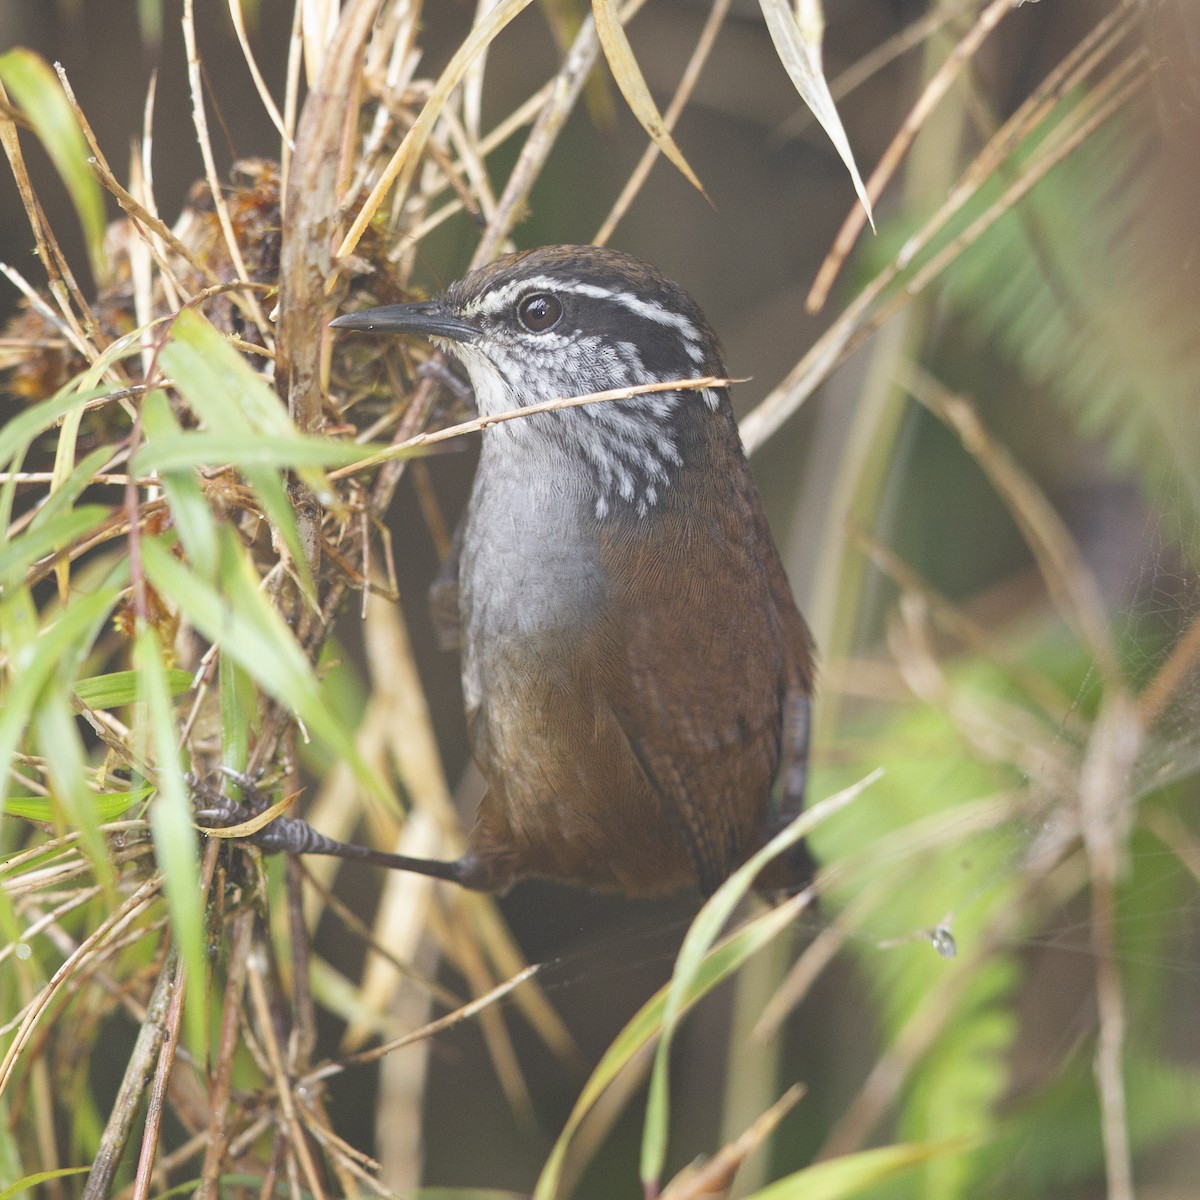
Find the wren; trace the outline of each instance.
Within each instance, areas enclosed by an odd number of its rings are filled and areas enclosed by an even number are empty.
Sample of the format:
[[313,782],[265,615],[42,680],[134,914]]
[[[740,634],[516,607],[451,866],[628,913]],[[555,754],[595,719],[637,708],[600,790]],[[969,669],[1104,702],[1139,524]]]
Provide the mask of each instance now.
[[[462,858],[444,863],[359,850],[356,856],[495,892],[531,876],[645,897],[695,887],[708,894],[803,807],[814,660],[809,632],[793,598],[744,454],[726,389],[669,391],[531,415],[486,428],[456,563],[464,701],[474,756],[488,784]],[[622,253],[589,246],[554,246],[508,255],[452,284],[439,299],[345,314],[332,322],[338,329],[422,335],[463,363],[484,417],[558,397],[725,373],[717,339],[691,296],[656,270]],[[759,880],[765,891],[793,891],[808,881],[812,863],[801,843]],[[282,847],[338,854],[351,848],[331,843]]]

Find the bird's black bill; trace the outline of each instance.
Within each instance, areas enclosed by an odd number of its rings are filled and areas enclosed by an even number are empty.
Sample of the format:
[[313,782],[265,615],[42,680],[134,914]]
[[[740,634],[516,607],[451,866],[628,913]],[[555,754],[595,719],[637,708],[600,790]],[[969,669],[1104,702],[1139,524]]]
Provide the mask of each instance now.
[[476,327],[452,312],[439,300],[399,305],[384,306],[341,315],[329,323],[335,328],[377,333],[411,333],[469,343],[479,335]]

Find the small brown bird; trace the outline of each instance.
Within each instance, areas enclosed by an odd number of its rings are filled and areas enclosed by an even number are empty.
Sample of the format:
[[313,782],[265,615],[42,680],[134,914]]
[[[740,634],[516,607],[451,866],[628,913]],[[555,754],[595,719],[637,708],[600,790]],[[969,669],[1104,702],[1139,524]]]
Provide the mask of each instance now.
[[[529,876],[647,896],[697,886],[707,894],[803,807],[813,669],[811,638],[793,598],[744,455],[726,390],[670,391],[539,414],[486,429],[457,562],[463,688],[474,755],[488,785],[463,857],[453,862],[415,860],[358,849],[354,856],[498,892]],[[332,323],[340,329],[421,334],[463,362],[483,416],[546,400],[659,381],[725,375],[718,341],[691,296],[652,267],[611,249],[558,245],[509,255],[451,285],[440,299],[343,315]],[[766,890],[796,890],[811,877],[811,861],[801,844],[759,881]],[[331,843],[280,847],[339,854],[350,848]]]

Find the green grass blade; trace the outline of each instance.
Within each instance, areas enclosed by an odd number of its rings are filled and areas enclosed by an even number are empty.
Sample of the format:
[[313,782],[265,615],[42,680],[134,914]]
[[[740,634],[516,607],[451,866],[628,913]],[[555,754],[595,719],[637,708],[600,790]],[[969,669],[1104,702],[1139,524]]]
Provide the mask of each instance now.
[[209,640],[217,643],[269,694],[303,721],[306,731],[323,743],[330,752],[348,762],[361,782],[378,797],[390,802],[389,790],[363,760],[349,731],[326,701],[312,667],[285,623],[261,592],[259,580],[238,541],[223,530],[219,576],[221,592],[191,572],[154,538],[146,539],[141,547],[147,576],[158,591],[179,605],[182,612]]
[[[46,526],[71,509],[82,494],[92,483],[94,475],[112,457],[113,449],[109,446],[101,446],[89,454],[68,473],[64,477],[59,485],[49,496],[28,525],[27,530],[31,533]],[[68,421],[76,415],[74,411],[68,415]]]
[[[238,439],[264,435],[300,440],[300,435],[274,392],[233,348],[201,315],[187,309],[178,316],[160,360],[171,375],[176,388],[211,433]],[[311,589],[311,580],[305,579],[308,565],[285,483],[276,469],[249,465],[242,470],[268,518],[287,547],[305,582]],[[322,504],[333,500],[333,491],[320,468],[308,465],[297,468],[297,474]]]
[[706,956],[736,907],[752,888],[756,877],[769,861],[796,843],[818,825],[854,801],[881,773],[874,772],[862,780],[807,810],[772,839],[727,879],[706,902],[685,936],[667,992],[661,1039],[656,1049],[642,1142],[641,1177],[647,1190],[658,1188],[666,1155],[669,1119],[669,1055],[673,1036]]
[[231,435],[222,433],[188,432],[162,438],[142,448],[134,458],[134,469],[139,475],[155,472],[175,472],[203,467],[229,465],[245,473],[255,469],[268,468],[276,470],[334,466],[356,462],[386,448],[376,445],[366,445],[302,435],[288,436],[253,434]]
[[16,456],[24,454],[25,449],[33,439],[53,426],[70,412],[83,407],[88,402],[105,393],[101,391],[77,391],[74,381],[47,399],[17,414],[0,426],[0,465],[7,464]]
[[106,220],[103,194],[90,166],[90,150],[62,86],[51,67],[33,51],[19,46],[0,56],[0,81],[20,107],[64,182],[82,226],[94,277],[100,284],[109,277],[109,264],[103,248]]
[[0,647],[4,648],[12,668],[0,707],[0,803],[4,798],[11,781],[9,766],[24,737],[41,694],[50,680],[68,675],[64,663],[80,658],[90,649],[120,593],[117,586],[109,586],[89,596],[76,596],[54,623],[38,634],[36,614],[28,588],[17,589],[0,598]]
[[164,392],[157,390],[145,396],[142,409],[142,429],[150,445],[143,445],[133,457],[130,470],[137,475],[147,475],[157,468],[170,507],[173,523],[193,566],[202,577],[210,581],[215,578],[218,563],[217,524],[212,508],[205,496],[192,464],[185,468],[149,465],[143,460],[146,454],[155,450],[163,443],[184,435]]
[[[87,707],[95,709],[108,709],[132,703],[138,699],[138,672],[130,670],[98,675],[79,680],[74,686],[74,694]],[[192,673],[175,668],[166,670],[167,687],[170,695],[174,697],[188,691],[192,685]]]
[[[152,788],[138,788],[127,792],[101,792],[92,794],[92,806],[98,819],[101,823],[117,819],[135,805],[146,799],[153,792]],[[4,803],[4,814],[41,822],[52,823],[56,818],[53,802],[45,796],[9,796]]]
[[94,792],[90,788],[88,762],[73,714],[62,691],[46,688],[39,700],[32,720],[38,747],[45,760],[47,773],[53,787],[53,798],[61,809],[56,815],[56,825],[65,816],[67,825],[79,833],[82,846],[96,879],[111,902],[116,901],[116,877],[106,840],[100,829],[101,819]]
[[935,1158],[963,1152],[971,1144],[962,1140],[920,1144],[902,1144],[873,1149],[818,1163],[781,1179],[754,1193],[746,1200],[847,1200],[912,1168]]
[[[534,1200],[552,1200],[556,1197],[567,1150],[582,1121],[611,1083],[661,1031],[671,983],[659,990],[626,1025],[611,1044],[585,1085],[543,1168],[534,1193]],[[794,921],[798,910],[797,901],[789,901],[755,918],[707,953],[696,971],[676,998],[680,1015],[735,971],[749,958]]]
[[83,505],[65,512],[35,528],[31,527],[0,548],[0,584],[10,587],[16,584],[33,563],[49,554],[63,551],[107,520],[113,511],[110,507],[102,505]]
[[37,1186],[54,1180],[87,1173],[92,1169],[89,1165],[71,1168],[62,1168],[39,1172],[24,1177],[0,1190],[0,1200],[15,1200],[27,1191],[32,1195],[31,1189]]
[[231,655],[223,652],[219,659],[219,696],[222,730],[222,762],[225,767],[238,772],[244,771],[248,761],[250,732],[258,723],[258,714],[252,683],[248,674]]
[[154,632],[146,627],[139,629],[133,653],[139,681],[139,694],[150,744],[158,794],[150,809],[151,832],[171,920],[174,940],[186,970],[185,1024],[188,1046],[200,1062],[205,1060],[208,1022],[205,1009],[207,962],[205,951],[205,911],[200,882],[199,848],[178,740],[178,730],[161,652]]

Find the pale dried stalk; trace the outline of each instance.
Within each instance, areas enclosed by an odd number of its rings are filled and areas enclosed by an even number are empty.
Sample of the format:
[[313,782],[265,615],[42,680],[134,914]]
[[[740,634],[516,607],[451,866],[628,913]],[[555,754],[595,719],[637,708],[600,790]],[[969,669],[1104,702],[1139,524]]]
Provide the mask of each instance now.
[[410,455],[415,451],[437,443],[484,430],[492,426],[540,414],[599,403],[630,399],[642,395],[667,391],[689,391],[728,387],[742,381],[716,376],[705,376],[695,378],[661,381],[606,390],[581,396],[557,398],[533,403],[524,407],[480,417],[439,430],[417,434],[359,462],[329,472],[329,479],[334,480],[356,474],[375,466]]
[[0,1095],[6,1089],[19,1058],[30,1038],[37,1023],[61,990],[82,966],[95,949],[122,933],[130,924],[155,898],[161,887],[161,877],[156,875],[145,882],[112,911],[79,945],[75,953],[63,961],[28,1008],[0,1064]]
[[1080,816],[1091,876],[1091,942],[1096,961],[1096,992],[1099,1027],[1095,1059],[1095,1074],[1099,1093],[1108,1200],[1133,1200],[1134,1188],[1123,1065],[1123,1050],[1126,1020],[1122,985],[1117,960],[1117,884],[1132,814],[1131,777],[1142,742],[1142,729],[1134,702],[1123,689],[1115,689],[1104,699],[1084,761],[1079,788]]
[[560,70],[556,75],[542,108],[529,134],[498,202],[497,214],[486,230],[470,261],[472,269],[485,265],[495,257],[524,206],[529,193],[579,96],[599,53],[599,42],[593,17],[589,14],[583,21]]
[[138,1164],[135,1176],[132,1200],[147,1200],[154,1172],[170,1076],[173,1068],[183,1014],[187,980],[182,960],[176,960],[171,976],[170,997],[162,1028],[155,1070],[151,1081]]
[[[536,1128],[532,1096],[502,1011],[486,1005],[479,1013],[481,1032],[505,1097],[517,1120],[530,1131]],[[464,935],[447,939],[443,942],[445,957],[466,979],[472,993],[481,997],[491,992],[495,986],[491,964],[485,956],[486,940],[475,938],[468,917],[472,898],[459,892],[452,914],[452,925]],[[491,897],[483,897],[488,906],[494,908],[495,900]]]
[[[94,362],[99,356],[95,348],[79,328],[72,312],[69,320],[53,310],[36,290],[17,270],[6,263],[0,262],[0,271],[24,297],[30,307],[56,328],[62,335],[64,341],[70,345],[86,360]],[[64,300],[55,294],[61,306]],[[50,287],[53,293],[55,286],[51,281]]]
[[525,967],[521,971],[465,1005],[418,1029],[365,1051],[326,1063],[302,1076],[297,1082],[297,1086],[306,1088],[355,1066],[371,1063],[401,1048],[432,1037],[484,1011],[534,976],[540,968],[536,963]]
[[[203,96],[201,69],[196,40],[194,18],[194,0],[184,0],[183,29],[187,62],[187,70],[193,105],[192,112],[206,177],[214,206],[232,264],[239,280],[248,284],[249,278],[234,231],[216,167],[208,131]],[[246,304],[265,344],[271,345],[273,330],[252,292],[246,294]]]
[[133,1051],[127,1063],[121,1084],[99,1143],[81,1200],[106,1200],[111,1194],[112,1184],[138,1113],[165,1035],[167,1016],[171,1001],[175,959],[173,954],[169,954],[161,969],[144,1018],[141,1022]]
[[1017,767],[1026,777],[1057,794],[1071,794],[1076,788],[1077,766],[1057,736],[1019,704],[1006,704],[992,696],[989,710],[972,702],[966,692],[951,687],[933,650],[926,621],[927,614],[923,602],[911,593],[901,598],[900,619],[888,623],[888,646],[911,693],[930,705],[944,711],[960,735],[984,760]]
[[[940,69],[931,78],[867,181],[866,190],[872,206],[876,204],[883,190],[899,166],[919,131],[986,38],[1013,8],[1013,0],[993,0],[979,15],[974,25],[952,50]],[[866,209],[856,205],[849,212],[825,261],[820,268],[806,301],[808,312],[817,312],[824,306],[830,289],[867,219]]]
[[283,145],[294,149],[294,143],[288,132],[288,128],[268,88],[259,68],[246,32],[241,0],[229,0],[229,10],[237,39],[260,100],[272,123],[280,134]]
[[1021,174],[999,199],[917,271],[904,287],[906,297],[918,293],[1005,213],[1011,209],[1055,166],[1081,145],[1106,121],[1119,112],[1148,81],[1149,57],[1143,49],[1132,54],[1095,88],[1046,138],[1025,166]]
[[[675,93],[663,117],[663,126],[671,134],[690,98],[728,12],[731,0],[715,0]],[[661,151],[657,142],[650,140],[609,213],[593,238],[593,244],[604,246],[638,194]]]
[[[141,237],[147,240],[163,278],[178,295],[185,295],[185,290],[175,274],[170,262],[160,245],[159,241],[175,252],[214,287],[224,286],[218,274],[181,241],[179,237],[118,181],[105,160],[96,155],[92,162],[93,170],[102,186],[112,194]],[[85,136],[91,137],[89,128],[85,127]]]
[[1137,702],[1140,722],[1144,730],[1149,730],[1161,716],[1172,699],[1178,692],[1200,659],[1200,616],[1192,622],[1184,635],[1176,643],[1167,659],[1140,695]]
[[443,72],[421,113],[408,131],[359,211],[337,250],[336,257],[341,260],[351,254],[385,198],[396,184],[397,197],[403,198],[439,114],[474,59],[505,26],[528,4],[530,0],[501,0],[473,28],[469,36],[460,46]]
[[[414,806],[404,826],[398,851],[415,857],[436,858],[456,854],[461,848],[450,791],[445,779],[431,719],[403,617],[396,606],[374,597],[369,604],[365,634],[371,672],[372,696],[389,715],[384,732],[398,776]],[[425,915],[431,901],[435,881],[406,872],[389,872],[375,917],[374,939],[390,947],[403,959],[415,957],[426,928]],[[373,955],[367,962],[359,991],[369,1009],[383,1011],[400,981],[394,967],[387,960]],[[369,1032],[353,1023],[344,1037],[345,1045],[356,1046]]]
[[1085,731],[1083,720],[1073,707],[1072,700],[1047,677],[1031,668],[958,605],[936,589],[910,565],[880,540],[852,522],[847,531],[881,573],[892,580],[905,592],[920,597],[939,626],[977,655],[995,663],[1007,676],[1016,681],[1027,696],[1038,704],[1045,715],[1059,726],[1081,734]]
[[930,375],[914,365],[900,382],[907,391],[960,438],[964,447],[981,468],[1021,530],[1058,611],[1086,645],[1106,682],[1112,687],[1121,681],[1119,657],[1112,641],[1105,604],[1098,585],[1066,527],[1045,496],[1032,479],[991,435],[968,400],[947,390]]
[[251,1005],[265,1052],[277,1102],[277,1119],[280,1135],[287,1140],[290,1158],[295,1157],[313,1195],[323,1200],[327,1196],[320,1182],[320,1176],[303,1133],[296,1109],[292,1080],[288,1076],[283,1051],[276,1036],[274,1018],[261,953],[256,951],[248,956],[249,966],[247,977]]
[[[1019,177],[990,208],[911,277],[897,295],[876,307],[882,296],[900,276],[908,259],[898,258],[878,273],[841,313],[788,374],[739,424],[747,453],[753,453],[793,415],[840,362],[922,290],[1035,186],[1051,169],[1077,149],[1101,124],[1119,111],[1146,82],[1144,53],[1138,52],[1098,86],[1083,104],[1069,114],[1024,167]],[[918,236],[926,246],[970,197],[956,194],[926,225]]]
[[231,1115],[230,1103],[234,1056],[238,1046],[249,957],[256,914],[250,908],[234,917],[229,935],[228,969],[219,1037],[209,1096],[210,1117],[205,1140],[205,1151],[200,1184],[194,1200],[212,1200],[217,1194],[219,1177],[226,1165],[226,1154],[231,1133],[230,1125]]
[[[95,361],[100,351],[93,347],[76,314],[73,303],[89,325],[96,325],[93,314],[70,272],[53,231],[45,220],[30,181],[5,90],[0,83],[0,142],[8,159],[20,197],[37,244],[39,256],[47,273],[49,287],[60,309],[61,317],[51,318],[55,324],[70,331],[71,340],[89,361]],[[78,111],[73,98],[68,92],[68,99]]]
[[[995,133],[953,187],[932,222],[941,228],[950,216],[958,212],[971,197],[1018,147],[1022,140],[1041,124],[1070,90],[1079,85],[1118,45],[1135,24],[1134,0],[1123,0],[1122,4],[1094,27],[1046,77]],[[899,266],[905,267],[930,243],[928,229],[922,229],[904,245],[898,257]]]
[[806,1088],[801,1084],[794,1084],[736,1139],[719,1148],[714,1155],[701,1163],[689,1164],[670,1180],[661,1193],[661,1200],[712,1200],[727,1195],[739,1169],[749,1156],[765,1143],[783,1119],[803,1097]]
[[299,82],[303,52],[302,6],[298,1],[293,7],[293,20],[289,39],[283,115],[284,127],[287,137],[281,149],[281,215],[286,218],[286,204],[299,100]]
[[27,943],[52,926],[57,924],[60,918],[86,904],[101,893],[102,889],[98,884],[91,887],[83,888],[62,900],[56,907],[45,912],[39,912],[34,920],[20,932],[19,940],[14,940],[0,947],[0,965],[15,952],[18,944]]

